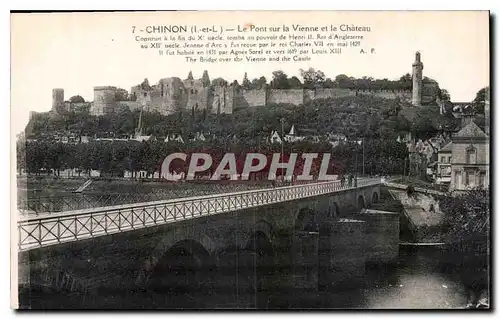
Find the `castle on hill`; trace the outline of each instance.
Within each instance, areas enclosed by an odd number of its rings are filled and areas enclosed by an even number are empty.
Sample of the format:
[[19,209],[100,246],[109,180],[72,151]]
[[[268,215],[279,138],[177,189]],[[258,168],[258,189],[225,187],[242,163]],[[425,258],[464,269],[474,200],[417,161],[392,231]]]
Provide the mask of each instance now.
[[204,110],[216,114],[230,114],[237,108],[263,106],[270,104],[281,104],[302,105],[314,100],[350,96],[367,95],[389,99],[397,99],[409,103],[415,107],[435,102],[438,98],[440,90],[436,81],[423,81],[423,65],[419,51],[417,52],[412,67],[412,89],[388,90],[378,90],[355,88],[327,88],[305,89],[271,89],[266,85],[259,89],[245,89],[235,81],[230,84],[220,77],[211,81],[207,71],[204,71],[202,78],[194,79],[190,71],[187,79],[182,80],[177,77],[163,78],[153,85],[149,85],[147,79],[140,84],[132,87],[129,92],[130,100],[122,101],[116,99],[117,88],[113,86],[100,86],[94,87],[94,102],[71,103],[64,100],[64,89],[53,89],[52,111],[57,112],[62,109],[69,111],[78,111],[84,109],[89,109],[92,115],[102,115],[112,113],[121,107],[127,107],[131,110],[141,109],[147,111],[156,111],[164,115],[170,114],[180,109],[189,110]]

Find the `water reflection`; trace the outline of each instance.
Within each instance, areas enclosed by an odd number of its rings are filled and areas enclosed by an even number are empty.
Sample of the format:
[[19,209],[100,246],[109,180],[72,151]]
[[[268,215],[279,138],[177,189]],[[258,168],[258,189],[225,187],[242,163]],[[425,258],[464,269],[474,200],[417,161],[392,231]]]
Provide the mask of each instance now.
[[[31,296],[29,302],[24,299],[24,304],[30,304],[32,308],[52,308],[143,309],[228,309],[295,309],[299,308],[318,309],[448,309],[463,308],[466,304],[466,295],[460,281],[452,274],[443,272],[442,261],[444,257],[439,250],[401,252],[397,264],[389,266],[368,266],[362,281],[363,286],[347,290],[337,286],[324,291],[297,289],[275,289],[281,285],[280,281],[289,280],[290,269],[283,268],[277,269],[255,266],[254,260],[260,257],[250,250],[239,253],[240,267],[219,268],[216,273],[210,273],[213,269],[200,269],[198,261],[190,259],[190,270],[182,270],[175,264],[162,272],[165,278],[154,278],[153,283],[172,286],[168,278],[175,279],[176,289],[165,289],[157,288],[138,291],[101,291],[94,295],[54,295],[43,293]],[[178,253],[189,259],[184,250]],[[211,279],[200,282],[200,276]],[[167,276],[168,272],[179,276]],[[229,252],[227,259],[232,259]],[[22,297],[28,297],[25,293]]]

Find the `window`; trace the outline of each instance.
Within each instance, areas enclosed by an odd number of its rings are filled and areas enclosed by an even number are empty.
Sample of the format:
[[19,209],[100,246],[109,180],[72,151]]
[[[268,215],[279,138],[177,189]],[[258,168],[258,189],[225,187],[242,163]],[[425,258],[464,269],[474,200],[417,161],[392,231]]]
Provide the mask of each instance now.
[[477,186],[485,187],[486,189],[486,172],[482,171],[481,173],[480,171],[479,178],[479,185]]
[[457,188],[458,188],[458,187],[461,183],[461,172],[457,170],[458,171],[454,171],[454,182]]
[[441,156],[441,161],[440,159],[441,163],[445,163],[445,157],[443,156]]
[[466,163],[469,164],[475,164],[476,162],[476,152],[474,148],[468,148],[466,152]]
[[467,171],[466,174],[466,179],[465,184],[468,186],[473,186],[475,183],[474,179],[475,175],[473,171]]
[[194,91],[195,90],[191,89],[191,94],[194,94]]
[[448,163],[451,163],[452,156],[449,156],[448,159]]

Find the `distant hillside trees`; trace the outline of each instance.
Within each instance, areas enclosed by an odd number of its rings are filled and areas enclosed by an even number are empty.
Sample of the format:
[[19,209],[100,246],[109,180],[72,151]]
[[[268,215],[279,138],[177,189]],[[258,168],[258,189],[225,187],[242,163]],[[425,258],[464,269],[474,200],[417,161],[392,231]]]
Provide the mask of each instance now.
[[[108,170],[114,174],[130,163],[122,155],[131,152],[142,154],[149,152],[165,154],[155,149],[167,147],[163,141],[166,136],[181,134],[186,144],[178,147],[191,148],[200,146],[212,152],[213,148],[225,150],[229,147],[242,150],[269,151],[281,149],[279,144],[269,144],[268,140],[272,131],[277,131],[281,136],[281,119],[284,119],[283,133],[288,133],[293,125],[298,136],[310,136],[301,143],[286,143],[284,147],[304,151],[308,149],[314,152],[325,151],[334,153],[339,166],[344,170],[355,170],[356,159],[361,172],[362,148],[354,141],[365,140],[365,173],[382,174],[389,168],[394,172],[403,172],[406,144],[396,142],[396,137],[409,131],[427,133],[430,128],[426,126],[431,120],[439,122],[439,113],[424,108],[415,115],[415,121],[410,121],[397,111],[402,107],[398,101],[362,95],[312,101],[305,105],[278,105],[274,104],[260,107],[240,109],[232,114],[214,114],[205,110],[180,110],[167,116],[156,112],[143,112],[142,119],[144,134],[158,137],[158,142],[147,143],[149,148],[140,151],[133,149],[112,151],[114,146],[120,144],[95,143],[73,146],[64,143],[61,149],[52,149],[58,144],[55,137],[70,133],[77,136],[86,135],[92,137],[128,137],[133,135],[139,119],[139,110],[131,111],[127,108],[123,108],[117,113],[98,116],[71,112],[66,116],[53,116],[49,114],[37,114],[31,119],[26,132],[26,138],[36,138],[44,142],[30,142],[26,147],[26,158],[32,172],[38,172],[41,168],[59,171],[68,165],[72,168]],[[90,164],[67,164],[67,159],[77,155],[71,154],[83,154],[111,162],[99,168]],[[343,134],[352,142],[343,142],[333,149],[326,139],[327,134]],[[197,132],[203,132],[206,142],[190,142]],[[61,155],[55,158],[45,154],[49,150]],[[151,163],[141,167],[145,170],[151,170]],[[172,151],[170,144],[165,151]],[[137,142],[127,142],[132,146]],[[115,159],[122,164],[114,163]],[[109,148],[102,150],[98,147]]]
[[[273,153],[281,152],[281,144],[270,144],[249,137],[234,139],[230,135],[226,138],[214,139],[207,143],[196,141],[188,141],[184,144],[173,142],[167,144],[160,140],[144,142],[130,141],[98,141],[82,144],[67,144],[48,141],[41,141],[24,143],[18,141],[18,169],[24,169],[30,175],[50,174],[58,176],[63,169],[77,169],[80,173],[87,174],[92,170],[99,170],[103,176],[122,177],[125,170],[132,172],[145,171],[149,174],[159,171],[163,160],[170,153],[181,152],[189,154],[201,152],[210,154],[214,161],[214,167],[221,160],[224,154],[229,152],[235,154],[243,162],[246,153],[257,152],[267,155],[270,161]],[[363,153],[362,146],[355,142],[349,142],[343,143],[334,148],[326,141],[312,142],[306,140],[294,143],[286,143],[283,148],[286,158],[291,152],[300,153],[331,153],[330,173],[341,174],[356,172],[360,175],[363,169],[362,157]],[[407,154],[405,145],[392,141],[386,141],[365,139],[365,173],[370,174],[377,174],[402,173],[404,168],[404,160]],[[318,173],[322,155],[316,161],[314,173]],[[298,169],[304,166],[300,156],[297,165]],[[295,173],[300,174],[301,170]]]
[[[325,73],[318,69],[310,68],[300,70],[300,74],[301,80],[293,75],[290,79],[284,71],[278,70],[272,72],[272,79],[268,86],[273,89],[298,89],[303,88],[307,89],[330,88],[336,88],[362,90],[411,90],[412,86],[412,76],[408,73],[402,76],[398,80],[380,79],[376,79],[365,76],[360,78],[350,77],[344,74],[337,75],[333,81],[331,78],[326,77]],[[266,83],[265,77],[249,81],[246,73],[245,73],[242,84],[243,89],[260,89],[264,87]],[[424,82],[429,83],[435,83],[433,79],[424,78]],[[443,92],[443,96],[446,97],[446,92]]]
[[81,103],[85,102],[85,100],[82,96],[78,95],[76,95],[71,97],[70,97],[69,101],[72,103]]
[[489,87],[487,87],[480,89],[476,94],[476,96],[472,102],[473,109],[476,114],[484,114],[485,110],[485,105],[487,97],[487,92],[489,91]]
[[117,89],[115,92],[115,101],[129,101],[130,99],[130,98],[129,94],[127,90],[121,88],[117,88]]
[[310,68],[307,70],[300,69],[300,73],[304,81],[304,88],[306,88],[311,89],[324,87],[325,78],[325,74],[321,71],[319,70],[315,70],[314,68]]
[[287,74],[280,70],[272,72],[272,76],[273,78],[270,84],[271,89],[289,89],[291,88]]

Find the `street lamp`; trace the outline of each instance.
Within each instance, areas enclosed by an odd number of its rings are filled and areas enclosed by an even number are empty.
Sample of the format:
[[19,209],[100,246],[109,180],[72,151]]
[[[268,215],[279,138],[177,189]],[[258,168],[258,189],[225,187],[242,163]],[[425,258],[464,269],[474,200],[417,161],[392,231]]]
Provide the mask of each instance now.
[[[283,164],[284,148],[284,119],[283,116],[280,120],[281,124],[281,161]],[[283,181],[284,179],[283,170],[282,168],[281,174]]]
[[364,139],[364,135],[362,138],[362,174],[364,177],[365,173],[365,156]]

